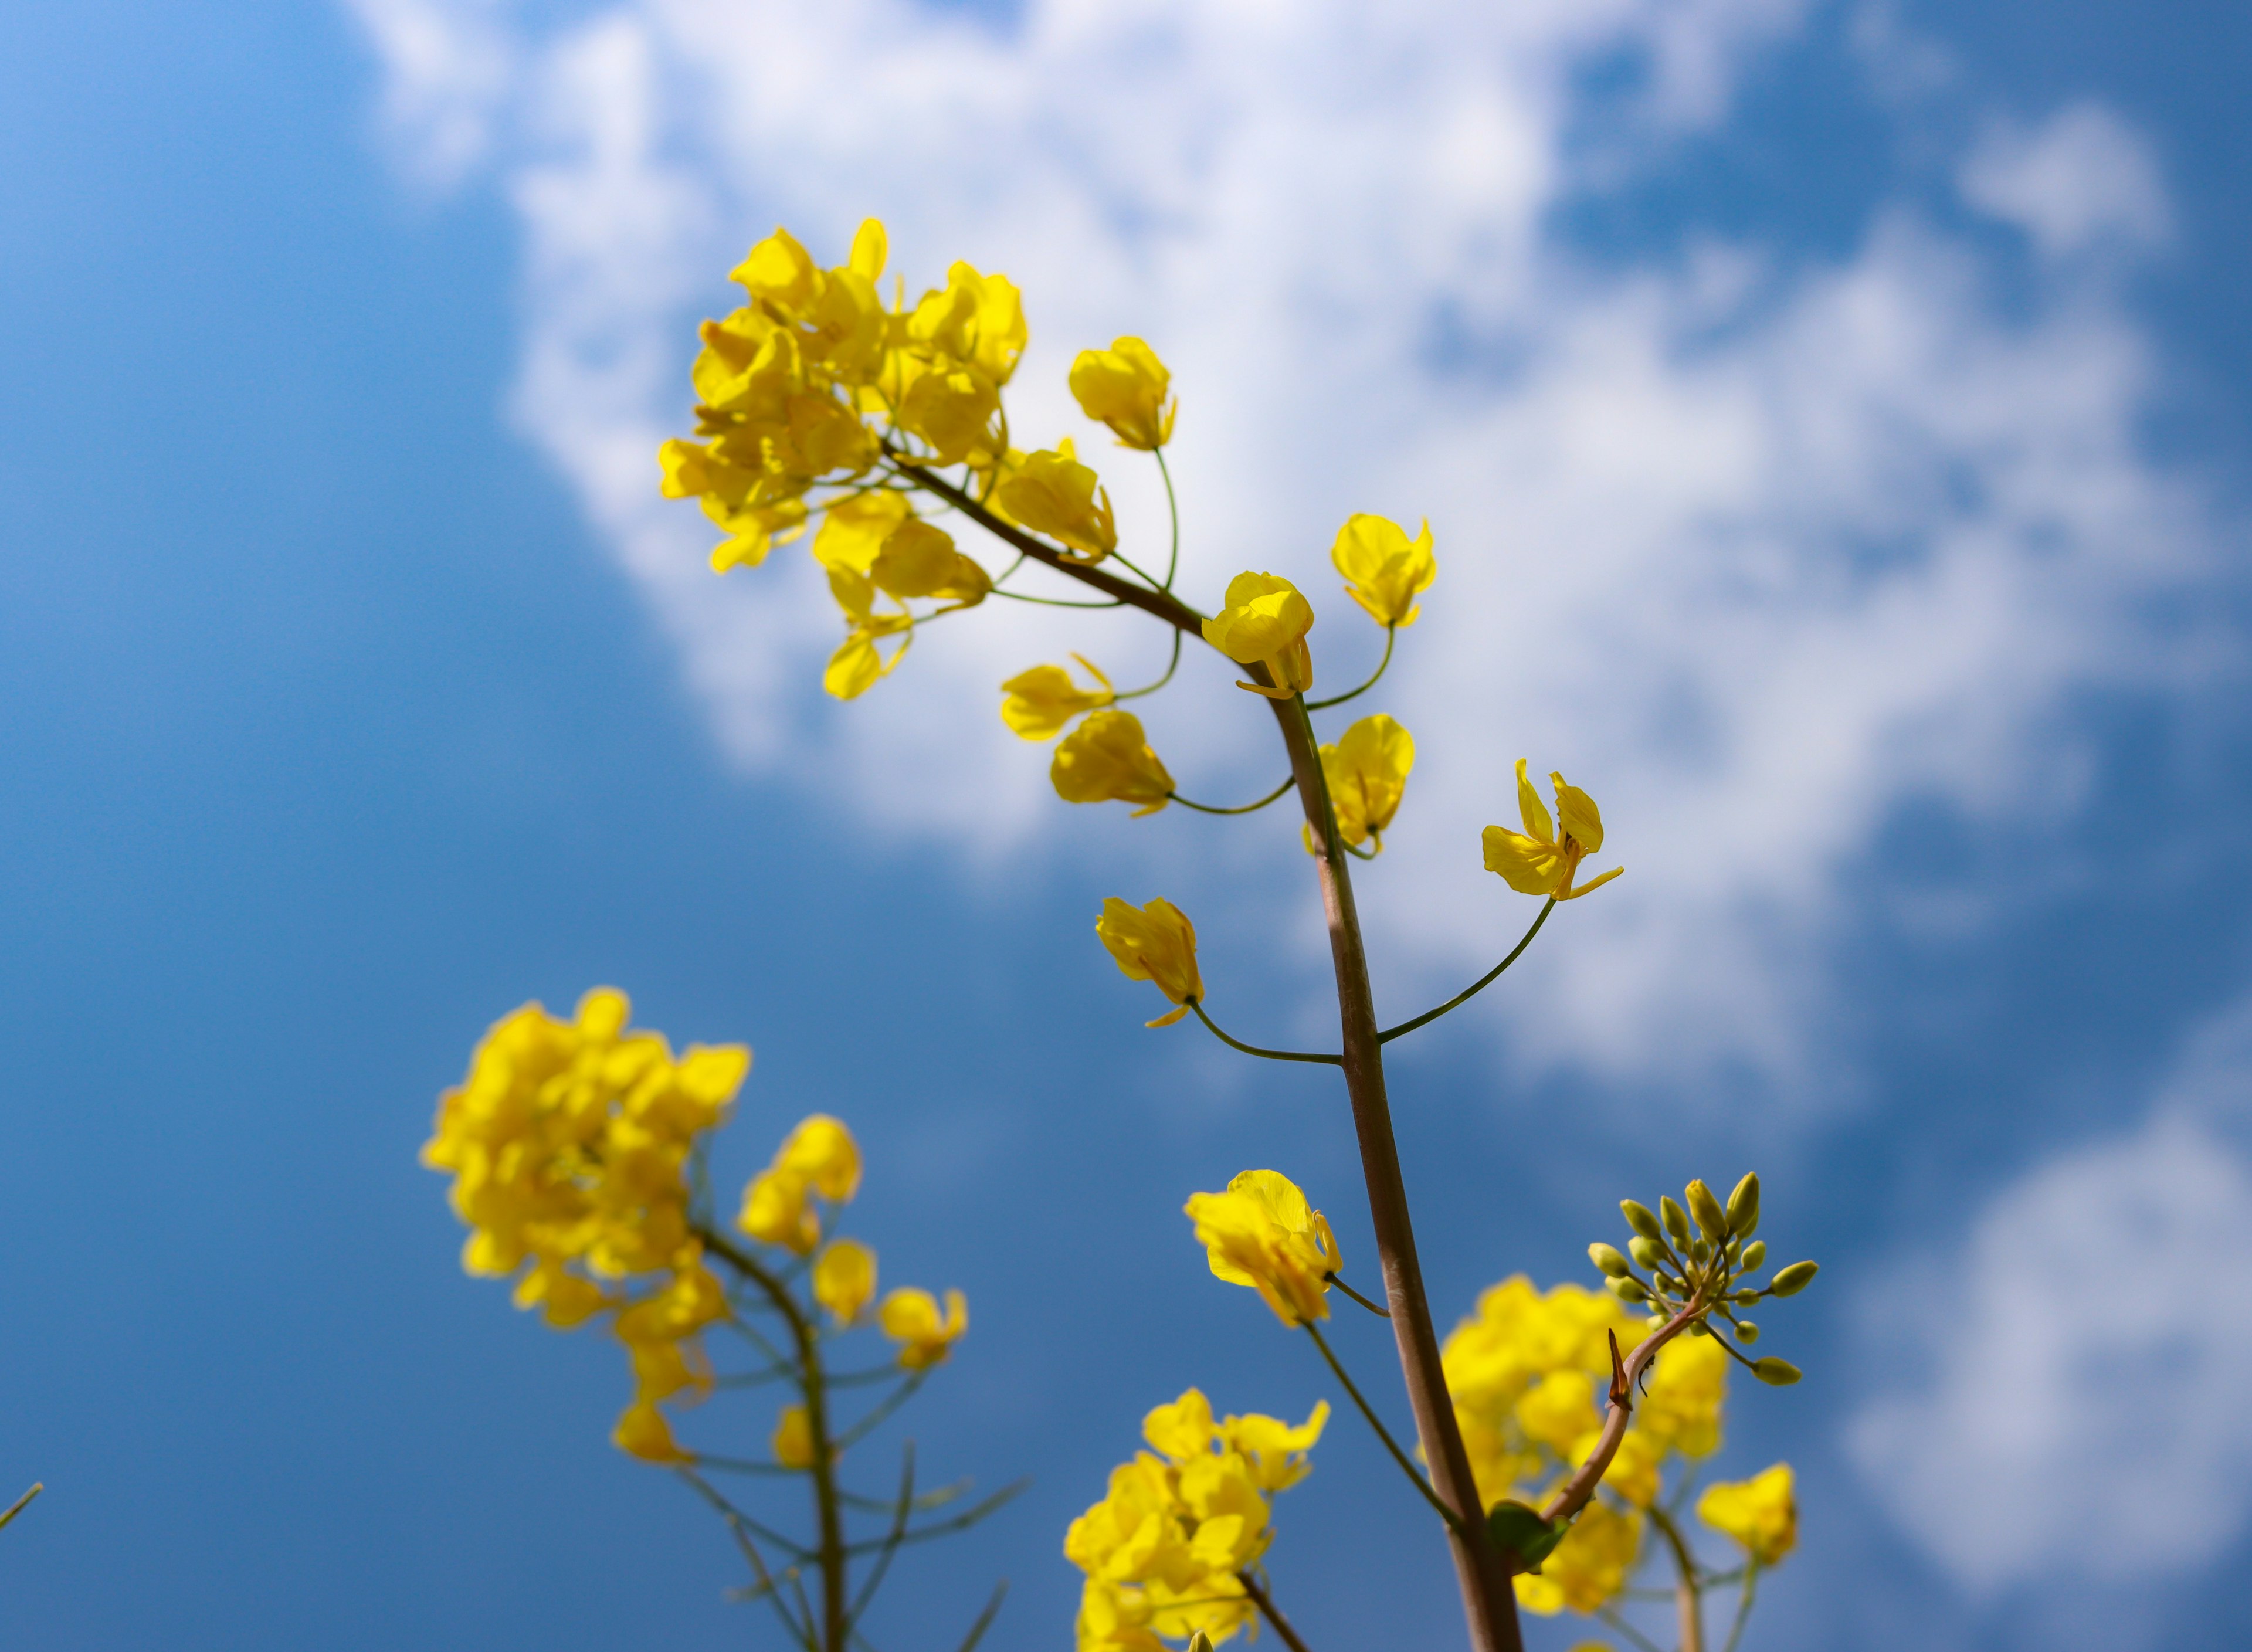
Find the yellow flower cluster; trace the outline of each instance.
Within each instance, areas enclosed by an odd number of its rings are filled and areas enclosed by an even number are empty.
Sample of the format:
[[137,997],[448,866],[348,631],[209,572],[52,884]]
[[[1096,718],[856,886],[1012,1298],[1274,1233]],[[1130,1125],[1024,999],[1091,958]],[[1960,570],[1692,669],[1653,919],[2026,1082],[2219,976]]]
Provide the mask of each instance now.
[[1325,1426],[1330,1407],[1320,1401],[1302,1426],[1257,1414],[1215,1420],[1206,1396],[1193,1387],[1144,1418],[1143,1437],[1152,1448],[1112,1471],[1106,1497],[1073,1522],[1065,1538],[1065,1555],[1086,1574],[1077,1630],[1079,1652],[1164,1652],[1164,1639],[1204,1635],[1220,1642],[1253,1621],[1255,1610],[1236,1574],[1257,1563],[1272,1541],[1271,1498],[1311,1472],[1307,1455]]
[[1335,1238],[1323,1213],[1311,1209],[1303,1191],[1287,1177],[1268,1169],[1241,1171],[1220,1193],[1193,1193],[1183,1209],[1194,1223],[1197,1240],[1206,1246],[1209,1270],[1220,1280],[1255,1288],[1284,1324],[1295,1327],[1330,1316],[1324,1294],[1343,1264]]
[[721,1123],[749,1067],[745,1046],[692,1047],[677,1059],[660,1034],[629,1030],[629,1003],[622,993],[602,988],[586,994],[568,1023],[531,1003],[494,1025],[476,1050],[465,1083],[444,1093],[422,1163],[452,1174],[451,1204],[471,1230],[463,1264],[472,1274],[518,1277],[514,1300],[562,1329],[608,1314],[631,1357],[637,1392],[614,1436],[622,1448],[653,1461],[684,1460],[657,1403],[711,1384],[698,1333],[727,1314],[726,1297],[690,1230],[685,1167],[699,1135]]
[[[1536,1504],[1593,1453],[1602,1429],[1602,1401],[1612,1372],[1610,1337],[1628,1354],[1653,1327],[1609,1295],[1566,1283],[1541,1294],[1521,1274],[1491,1288],[1444,1343],[1443,1365],[1482,1497],[1489,1508],[1508,1497]],[[1728,1360],[1713,1338],[1683,1336],[1668,1344],[1654,1365],[1645,1393],[1636,1398],[1633,1422],[1603,1478],[1616,1502],[1593,1501],[1539,1572],[1515,1579],[1520,1603],[1535,1613],[1593,1612],[1619,1593],[1639,1553],[1644,1511],[1657,1500],[1669,1458],[1702,1459],[1720,1447]]]

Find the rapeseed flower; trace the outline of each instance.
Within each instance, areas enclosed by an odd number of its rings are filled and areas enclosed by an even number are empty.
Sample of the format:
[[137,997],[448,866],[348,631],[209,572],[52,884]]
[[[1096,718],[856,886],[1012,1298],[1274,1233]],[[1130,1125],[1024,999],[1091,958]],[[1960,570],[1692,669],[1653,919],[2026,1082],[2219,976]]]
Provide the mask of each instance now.
[[916,1288],[904,1288],[890,1292],[879,1308],[879,1322],[885,1336],[900,1344],[897,1362],[907,1371],[923,1371],[944,1361],[967,1329],[966,1298],[958,1288],[946,1291],[944,1314],[930,1292]]
[[1273,698],[1289,699],[1312,685],[1313,671],[1305,637],[1315,621],[1310,604],[1289,580],[1265,573],[1247,572],[1238,574],[1227,586],[1223,612],[1200,621],[1204,639],[1240,664],[1264,663],[1273,681],[1272,687],[1239,681],[1237,686]]
[[1045,534],[1080,554],[1071,559],[1092,565],[1116,549],[1117,539],[1114,516],[1106,489],[1100,488],[1095,472],[1077,461],[1072,442],[1067,438],[1056,450],[1035,451],[1010,469],[995,490],[995,501],[1007,517],[1033,533]]
[[1123,973],[1130,980],[1152,982],[1178,1009],[1144,1024],[1154,1029],[1178,1022],[1204,994],[1197,961],[1195,933],[1192,922],[1170,902],[1157,898],[1138,909],[1121,899],[1107,898],[1096,925],[1097,934]]
[[1146,739],[1141,723],[1132,713],[1114,710],[1095,711],[1060,744],[1051,766],[1051,782],[1062,800],[1080,804],[1118,800],[1142,805],[1134,811],[1136,817],[1160,810],[1171,800],[1174,782]]
[[1078,688],[1064,666],[1039,664],[1003,683],[1004,702],[1000,711],[1004,724],[1023,739],[1038,741],[1052,739],[1080,714],[1111,705],[1115,697],[1109,677],[1083,656],[1074,653],[1073,657],[1095,678],[1098,686],[1089,689]]
[[1157,450],[1170,440],[1178,407],[1177,400],[1168,401],[1169,371],[1147,344],[1136,337],[1121,337],[1106,351],[1082,351],[1075,359],[1068,375],[1068,385],[1086,416],[1109,427],[1123,447],[1145,450]]
[[[1387,715],[1379,714],[1360,719],[1348,727],[1335,744],[1319,746],[1319,755],[1340,836],[1351,847],[1373,840],[1375,852],[1382,852],[1381,832],[1389,827],[1400,806],[1414,757],[1414,742],[1409,732]],[[1321,852],[1309,825],[1303,831],[1309,852]]]
[[1624,869],[1615,867],[1576,889],[1573,882],[1582,857],[1601,851],[1604,835],[1600,815],[1592,799],[1581,789],[1567,785],[1560,773],[1552,774],[1561,835],[1526,776],[1527,762],[1520,758],[1515,766],[1519,802],[1525,830],[1521,835],[1495,825],[1485,828],[1483,836],[1485,869],[1497,873],[1519,892],[1565,900],[1580,898],[1619,875]]
[[1269,1170],[1251,1170],[1239,1173],[1222,1193],[1194,1193],[1183,1208],[1194,1223],[1197,1239],[1206,1246],[1209,1269],[1217,1278],[1255,1288],[1284,1324],[1295,1326],[1329,1317],[1324,1295],[1342,1260],[1326,1218],[1310,1208],[1302,1190],[1286,1177]]
[[786,1469],[802,1471],[812,1468],[817,1461],[817,1454],[810,1413],[806,1406],[794,1404],[782,1406],[769,1444],[775,1463]]
[[1331,563],[1348,582],[1345,590],[1377,624],[1391,628],[1413,624],[1420,613],[1415,599],[1436,577],[1431,533],[1428,520],[1412,542],[1399,525],[1379,516],[1358,514],[1348,518],[1333,542]]
[[1776,1463],[1748,1481],[1714,1483],[1706,1490],[1697,1503],[1698,1517],[1741,1544],[1749,1558],[1764,1568],[1779,1563],[1796,1546],[1797,1521],[1793,1472],[1789,1463]]
[[851,1323],[876,1293],[877,1264],[873,1251],[850,1238],[831,1241],[822,1253],[812,1271],[811,1286],[815,1299],[841,1325]]
[[820,1242],[821,1218],[810,1201],[815,1194],[833,1203],[848,1203],[857,1191],[861,1172],[860,1154],[851,1134],[842,1122],[826,1114],[813,1114],[800,1122],[778,1149],[769,1167],[749,1183],[737,1221],[738,1228],[761,1242],[782,1246],[801,1255],[810,1255]]

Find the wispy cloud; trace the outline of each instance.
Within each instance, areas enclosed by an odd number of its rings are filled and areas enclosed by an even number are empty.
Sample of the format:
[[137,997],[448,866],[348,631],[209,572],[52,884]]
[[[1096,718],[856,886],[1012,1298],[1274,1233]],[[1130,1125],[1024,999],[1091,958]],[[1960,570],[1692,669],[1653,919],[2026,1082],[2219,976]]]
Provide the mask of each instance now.
[[[2049,261],[2005,300],[1991,242],[1899,200],[1874,202],[1856,247],[1824,263],[1719,236],[1640,261],[1590,259],[1557,229],[1558,210],[1727,119],[1738,78],[1803,21],[1790,0],[1368,6],[1033,0],[1007,28],[887,0],[762,8],[721,0],[629,0],[564,24],[511,24],[471,0],[354,0],[386,59],[388,105],[410,157],[484,156],[524,230],[524,354],[515,406],[672,635],[726,751],[761,770],[824,775],[871,824],[991,853],[1050,815],[1043,754],[1012,741],[993,715],[999,677],[1074,646],[1127,673],[1157,649],[1106,625],[991,611],[933,632],[900,676],[839,715],[814,690],[836,621],[800,555],[716,581],[700,517],[654,497],[653,449],[683,423],[692,320],[729,301],[717,274],[775,220],[836,257],[862,214],[883,215],[913,287],[958,256],[1011,273],[1027,292],[1035,341],[1013,395],[1016,427],[1037,440],[1072,431],[1104,469],[1130,536],[1162,531],[1155,479],[1083,427],[1061,385],[1071,353],[1129,330],[1151,339],[1177,370],[1192,593],[1207,599],[1243,565],[1292,573],[1317,595],[1324,680],[1345,682],[1374,655],[1373,634],[1334,591],[1324,550],[1350,510],[1433,520],[1442,571],[1385,705],[1415,729],[1424,759],[1373,906],[1385,946],[1434,981],[1489,957],[1518,911],[1477,865],[1477,829],[1508,814],[1510,762],[1561,768],[1602,800],[1628,877],[1572,913],[1572,936],[1514,997],[1512,1045],[1526,1059],[1632,1077],[1725,1065],[1791,1086],[1808,1067],[1844,869],[1905,809],[2035,822],[2071,808],[2068,699],[2087,687],[2151,679],[2144,600],[2200,580],[2213,529],[2197,493],[2149,460],[2136,433],[2154,391],[2151,350],[2117,290],[2121,260],[2165,231],[2163,192],[2133,132],[2091,105],[2033,126],[1994,124],[1962,164],[1959,207],[2021,231]],[[1271,762],[1261,719],[1208,672],[1147,719],[1175,772],[1203,781]],[[1185,902],[1199,877],[1147,822],[1139,841]],[[1606,139],[1588,138],[1589,83],[1601,79]]]

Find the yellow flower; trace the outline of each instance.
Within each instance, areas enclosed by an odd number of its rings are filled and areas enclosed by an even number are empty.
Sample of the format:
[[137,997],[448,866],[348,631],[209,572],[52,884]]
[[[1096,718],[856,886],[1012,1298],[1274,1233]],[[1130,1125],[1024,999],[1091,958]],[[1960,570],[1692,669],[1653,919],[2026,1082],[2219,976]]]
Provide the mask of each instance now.
[[[1636,1429],[1655,1443],[1689,1457],[1704,1457],[1718,1448],[1721,1436],[1721,1416],[1730,1363],[1716,1337],[1682,1336],[1667,1344],[1652,1366],[1644,1397],[1637,1409]],[[1623,1349],[1630,1346],[1630,1338],[1621,1337]]]
[[768,503],[729,504],[708,494],[701,500],[706,514],[730,536],[711,552],[709,561],[713,572],[723,573],[736,566],[754,566],[760,565],[776,544],[786,544],[803,532],[808,513],[803,499],[788,497]]
[[1332,1233],[1323,1214],[1310,1210],[1302,1191],[1286,1177],[1273,1170],[1254,1170],[1239,1173],[1222,1193],[1194,1193],[1183,1208],[1194,1223],[1197,1239],[1206,1246],[1211,1273],[1227,1281],[1254,1288],[1282,1322],[1292,1326],[1329,1317],[1324,1295],[1342,1261]]
[[1268,573],[1246,572],[1235,576],[1227,587],[1223,612],[1201,622],[1204,639],[1241,664],[1264,663],[1275,683],[1272,688],[1240,681],[1237,686],[1275,698],[1288,699],[1312,686],[1313,672],[1305,637],[1315,621],[1310,605],[1289,581]]
[[819,1214],[808,1205],[804,1180],[773,1169],[759,1174],[747,1186],[737,1225],[741,1231],[763,1243],[782,1246],[801,1255],[810,1254],[820,1241]]
[[1219,1426],[1218,1433],[1225,1447],[1243,1456],[1260,1488],[1269,1493],[1288,1489],[1303,1480],[1312,1471],[1307,1454],[1322,1435],[1331,1410],[1327,1401],[1317,1401],[1305,1422],[1294,1427],[1275,1418],[1257,1413],[1227,1417]]
[[1105,709],[1092,713],[1060,743],[1051,765],[1052,785],[1064,801],[1081,804],[1117,800],[1142,805],[1134,811],[1136,817],[1162,809],[1174,791],[1171,777],[1148,743],[1138,718],[1129,712]]
[[887,538],[911,517],[910,506],[905,495],[891,489],[874,489],[838,499],[827,507],[821,528],[813,539],[812,553],[816,560],[832,572],[868,574]]
[[1143,1418],[1143,1436],[1154,1449],[1178,1464],[1208,1452],[1215,1435],[1215,1423],[1209,1402],[1201,1391],[1192,1387],[1185,1391],[1176,1401],[1153,1408]]
[[695,1457],[678,1446],[666,1419],[653,1402],[644,1399],[636,1401],[622,1414],[613,1432],[612,1440],[619,1448],[643,1461],[668,1465],[694,1462]]
[[1106,351],[1082,351],[1075,359],[1068,375],[1069,388],[1088,418],[1108,425],[1124,447],[1155,451],[1170,441],[1178,404],[1166,399],[1171,375],[1150,346],[1138,337],[1121,337]]
[[875,586],[894,599],[939,597],[950,600],[956,607],[972,607],[984,600],[992,586],[982,566],[957,551],[950,536],[928,523],[911,518],[903,522],[885,538],[868,571]]
[[925,371],[914,378],[902,399],[898,421],[900,427],[923,439],[934,450],[930,462],[942,467],[960,463],[987,442],[1000,401],[995,381],[970,366],[958,365]]
[[827,1115],[813,1114],[800,1122],[782,1144],[769,1167],[748,1185],[736,1225],[761,1242],[783,1246],[801,1255],[810,1254],[820,1242],[820,1216],[808,1203],[810,1193],[841,1204],[855,1195],[861,1175],[860,1154],[850,1130],[840,1121]]
[[877,1262],[873,1251],[854,1240],[842,1238],[829,1244],[814,1267],[811,1281],[814,1296],[840,1325],[851,1322],[874,1295],[877,1277]]
[[1583,790],[1567,785],[1560,773],[1551,774],[1563,831],[1560,839],[1547,811],[1526,777],[1527,762],[1520,758],[1515,768],[1525,834],[1488,825],[1483,835],[1484,865],[1520,892],[1566,900],[1581,897],[1622,873],[1623,868],[1612,868],[1586,885],[1574,888],[1574,879],[1582,857],[1601,851],[1604,831],[1595,804]]
[[1338,534],[1331,551],[1332,564],[1348,582],[1346,591],[1378,624],[1390,628],[1413,624],[1421,611],[1414,599],[1433,582],[1436,573],[1428,519],[1412,542],[1401,527],[1385,517],[1360,513],[1348,518]]
[[1152,1028],[1172,1024],[1187,1014],[1189,1004],[1202,999],[1203,987],[1197,964],[1194,926],[1178,909],[1163,899],[1154,899],[1138,910],[1120,898],[1107,898],[1096,926],[1098,936],[1128,979],[1153,982],[1178,1009],[1145,1024]]
[[1001,713],[1004,724],[1023,739],[1038,741],[1054,738],[1074,716],[1110,705],[1115,698],[1108,677],[1082,656],[1072,656],[1100,684],[1087,691],[1076,687],[1065,667],[1047,664],[1037,665],[1002,684],[1004,698]]
[[[1381,832],[1389,826],[1400,807],[1415,753],[1412,734],[1387,715],[1379,714],[1360,719],[1348,727],[1337,743],[1318,749],[1341,838],[1352,847],[1373,839],[1376,852],[1382,852]],[[1303,829],[1309,852],[1320,852],[1310,826]]]
[[996,387],[1007,384],[1029,338],[1018,290],[1004,274],[982,275],[969,263],[958,260],[949,267],[947,288],[926,292],[909,319],[907,330],[910,342],[940,357],[966,363]]
[[1771,1566],[1780,1562],[1796,1546],[1797,1522],[1793,1471],[1788,1463],[1777,1463],[1746,1482],[1713,1483],[1701,1496],[1696,1509],[1700,1519],[1739,1543],[1761,1566]]
[[804,310],[818,296],[823,282],[822,273],[804,247],[785,230],[778,227],[772,236],[755,245],[745,260],[731,273],[730,278],[745,287],[754,296],[789,310]]
[[897,1359],[903,1369],[922,1371],[942,1362],[967,1329],[966,1298],[958,1288],[945,1293],[945,1311],[942,1316],[938,1301],[929,1292],[915,1288],[903,1288],[888,1294],[879,1308],[879,1319],[884,1336],[901,1344]]
[[812,1468],[816,1461],[816,1450],[809,1411],[802,1405],[787,1405],[781,1409],[776,1426],[770,1438],[770,1448],[775,1462],[783,1468],[802,1471]]
[[1588,1504],[1537,1574],[1519,1574],[1513,1580],[1519,1603],[1528,1611],[1547,1616],[1567,1608],[1580,1614],[1595,1613],[1620,1593],[1639,1553],[1643,1518],[1638,1512],[1620,1513],[1598,1501]]
[[1032,532],[1046,535],[1081,554],[1072,560],[1092,564],[1108,555],[1117,545],[1115,520],[1106,489],[1099,488],[1095,472],[1076,461],[1073,445],[1067,438],[1055,449],[1031,453],[997,486],[995,500],[1009,518]]
[[829,1115],[817,1114],[807,1117],[796,1127],[779,1150],[775,1164],[804,1177],[823,1197],[840,1204],[854,1198],[862,1176],[862,1158],[854,1136],[843,1122]]

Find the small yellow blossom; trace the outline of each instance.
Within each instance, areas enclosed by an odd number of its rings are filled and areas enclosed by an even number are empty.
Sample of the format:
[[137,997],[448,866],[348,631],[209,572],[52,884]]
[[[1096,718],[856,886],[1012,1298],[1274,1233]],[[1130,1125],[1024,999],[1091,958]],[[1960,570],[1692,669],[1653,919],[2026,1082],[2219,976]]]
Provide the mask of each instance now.
[[956,550],[951,536],[921,519],[909,518],[886,538],[870,568],[870,577],[878,588],[896,600],[935,597],[947,600],[958,607],[972,607],[982,601],[991,589],[991,580],[980,564]]
[[1098,687],[1083,690],[1075,685],[1065,667],[1048,664],[1037,665],[1004,682],[1001,686],[1004,698],[1001,712],[1003,722],[1022,739],[1042,742],[1060,733],[1075,716],[1111,705],[1115,698],[1109,678],[1081,655],[1071,655],[1095,680]]
[[1264,573],[1246,572],[1236,575],[1227,587],[1224,611],[1200,622],[1204,639],[1241,664],[1264,663],[1275,684],[1270,687],[1239,681],[1238,686],[1274,698],[1289,699],[1312,685],[1313,671],[1305,637],[1315,621],[1310,605],[1289,580]]
[[897,1358],[901,1367],[912,1371],[926,1370],[945,1360],[967,1328],[966,1298],[958,1288],[945,1293],[945,1311],[942,1315],[938,1301],[929,1292],[915,1288],[903,1288],[888,1294],[879,1308],[879,1320],[885,1336],[901,1345]]
[[770,1438],[770,1448],[775,1462],[783,1468],[800,1471],[810,1469],[816,1462],[816,1449],[809,1410],[803,1405],[788,1405],[781,1408],[776,1426]]
[[1385,517],[1360,513],[1348,518],[1336,538],[1331,552],[1332,564],[1348,582],[1346,591],[1378,624],[1390,628],[1413,624],[1420,613],[1415,599],[1436,577],[1428,521],[1412,542],[1401,527]]
[[1156,1407],[1144,1415],[1143,1436],[1156,1451],[1178,1463],[1207,1453],[1216,1433],[1216,1425],[1208,1400],[1201,1391],[1192,1387],[1173,1402]]
[[1715,1483],[1706,1490],[1696,1506],[1699,1518],[1741,1544],[1750,1558],[1762,1566],[1775,1566],[1796,1547],[1797,1518],[1793,1472],[1789,1463],[1776,1463],[1748,1481]]
[[1019,291],[1004,274],[983,275],[964,260],[949,267],[947,288],[929,291],[920,300],[907,325],[910,343],[942,358],[963,362],[997,388],[1008,383],[1029,337]]
[[1694,1459],[1708,1455],[1719,1447],[1730,1361],[1715,1336],[1682,1336],[1669,1343],[1655,1361],[1636,1415],[1636,1431],[1667,1449]]
[[900,427],[923,439],[932,448],[931,462],[942,467],[961,463],[989,440],[1000,404],[997,388],[990,378],[970,366],[957,365],[925,371],[916,378],[903,399],[898,419]]
[[1068,375],[1069,388],[1087,417],[1109,426],[1123,447],[1155,451],[1171,439],[1178,403],[1168,399],[1170,373],[1149,345],[1138,337],[1121,337],[1106,351],[1082,351],[1075,359]]
[[1046,535],[1079,553],[1073,560],[1091,564],[1108,555],[1117,545],[1115,519],[1106,489],[1100,488],[1095,472],[1076,461],[1074,447],[1067,438],[1054,451],[1042,450],[1028,455],[997,486],[995,500],[1009,518],[1032,532]]
[[694,1456],[678,1445],[666,1419],[654,1403],[639,1399],[622,1413],[613,1432],[613,1441],[620,1449],[644,1461],[670,1466],[694,1462]]
[[1299,1187],[1272,1170],[1250,1170],[1237,1174],[1224,1192],[1193,1194],[1183,1209],[1194,1223],[1197,1239],[1206,1246],[1211,1273],[1224,1281],[1255,1288],[1283,1323],[1295,1326],[1329,1317],[1324,1295],[1342,1260],[1326,1218],[1310,1208]]
[[1195,932],[1192,922],[1170,902],[1159,898],[1137,909],[1123,899],[1107,897],[1096,926],[1098,936],[1128,979],[1152,982],[1178,1009],[1146,1024],[1150,1028],[1170,1025],[1188,1014],[1188,1006],[1202,998],[1203,988],[1197,963]]
[[1296,1485],[1312,1471],[1308,1454],[1323,1433],[1331,1409],[1326,1400],[1317,1401],[1303,1424],[1292,1426],[1274,1417],[1255,1413],[1225,1418],[1216,1430],[1226,1448],[1241,1455],[1249,1466],[1254,1479],[1264,1492],[1274,1493]]
[[[1409,732],[1387,715],[1379,714],[1352,723],[1336,743],[1318,747],[1331,801],[1342,839],[1352,848],[1373,840],[1375,852],[1382,852],[1381,832],[1389,827],[1400,806],[1414,758],[1414,742]],[[1309,825],[1303,829],[1309,852],[1321,852]]]
[[1552,775],[1562,829],[1560,838],[1546,808],[1526,777],[1527,761],[1520,759],[1515,767],[1524,834],[1490,825],[1484,831],[1484,865],[1520,892],[1568,901],[1584,895],[1619,875],[1623,868],[1614,868],[1576,889],[1573,882],[1582,857],[1601,851],[1604,831],[1595,804],[1584,791],[1567,784],[1560,773]]
[[1513,1580],[1519,1603],[1529,1612],[1548,1616],[1566,1608],[1586,1614],[1599,1610],[1623,1590],[1639,1552],[1644,1517],[1637,1512],[1619,1513],[1599,1501],[1588,1504],[1537,1574],[1519,1574]]
[[851,1322],[875,1294],[878,1265],[872,1250],[851,1239],[834,1239],[823,1252],[813,1269],[811,1282],[814,1297],[840,1325]]
[[1106,709],[1094,712],[1060,742],[1051,765],[1051,781],[1062,800],[1080,804],[1118,800],[1142,805],[1134,811],[1136,817],[1162,809],[1171,799],[1174,782],[1148,742],[1138,718],[1130,712]]
[[860,1154],[851,1134],[841,1121],[823,1114],[805,1118],[782,1142],[768,1169],[756,1177],[747,1187],[736,1225],[761,1242],[782,1246],[802,1255],[810,1254],[819,1243],[822,1222],[808,1200],[813,1193],[836,1203],[848,1202],[856,1193],[861,1173]]

